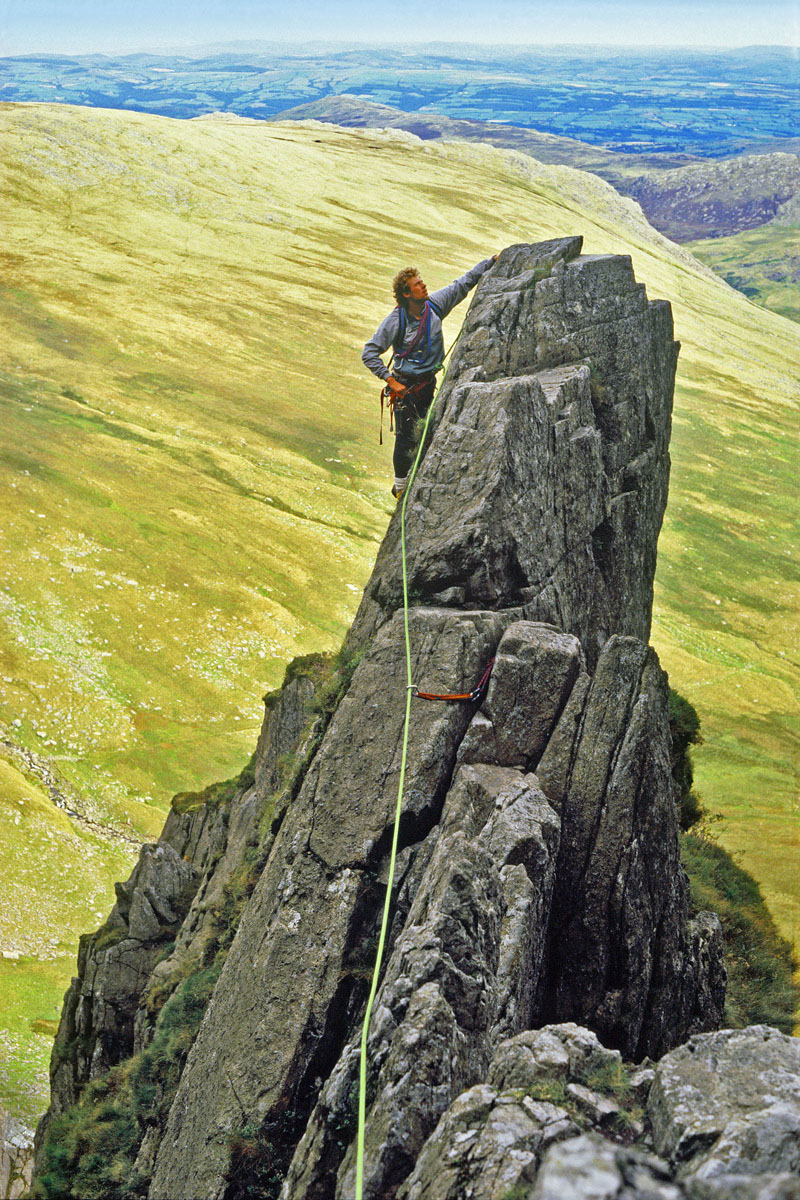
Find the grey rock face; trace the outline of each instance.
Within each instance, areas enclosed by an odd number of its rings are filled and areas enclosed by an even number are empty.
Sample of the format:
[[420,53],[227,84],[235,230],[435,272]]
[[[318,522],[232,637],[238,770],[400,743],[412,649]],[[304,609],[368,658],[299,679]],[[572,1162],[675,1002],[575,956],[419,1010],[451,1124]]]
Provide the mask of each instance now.
[[500,1091],[521,1088],[529,1091],[546,1081],[570,1081],[581,1084],[595,1071],[620,1067],[623,1059],[618,1051],[606,1049],[594,1033],[571,1022],[527,1030],[503,1042],[496,1051],[488,1075],[488,1082]]
[[763,1025],[741,1030],[728,1030],[696,1036],[660,1060],[647,1106],[656,1148],[678,1167],[681,1178],[710,1183],[723,1177],[789,1173],[800,1177],[800,1039],[791,1038]]
[[197,885],[197,872],[167,844],[146,845],[128,882],[116,885],[117,901],[105,925],[96,934],[81,938],[77,976],[68,990],[51,1063],[52,1114],[75,1102],[84,1084],[133,1052],[134,1020],[139,1001],[164,946],[176,936]]
[[557,1144],[547,1152],[530,1194],[532,1200],[613,1200],[681,1200],[681,1192],[649,1157],[619,1148],[596,1134],[589,1133]]
[[[406,697],[403,642],[399,614],[361,661],[293,805],[288,810],[265,869],[242,920],[205,1021],[188,1060],[156,1164],[151,1195],[171,1197],[221,1194],[231,1153],[224,1139],[207,1139],[209,1125],[231,1133],[254,1114],[266,1122],[278,1122],[288,1093],[317,1076],[319,1059],[335,1057],[346,1036],[357,979],[347,960],[375,926],[372,874],[384,859],[395,810]],[[471,716],[468,707],[452,705],[412,708],[400,842],[410,844],[419,841],[437,822],[461,737]],[[464,679],[476,678],[498,644],[505,620],[501,614],[417,608],[411,616],[414,673],[433,691],[453,690]],[[223,1068],[218,1056],[224,1043],[227,1060]]]
[[[589,1030],[567,1023],[524,1032],[498,1046],[484,1082],[455,1098],[420,1152],[413,1170],[397,1194],[405,1200],[499,1200],[514,1192],[541,1200],[794,1200],[800,1193],[797,1126],[799,1041],[762,1027],[699,1036],[668,1055],[656,1067],[649,1112],[658,1155],[613,1139],[614,1101],[584,1086],[622,1065],[618,1052],[607,1050]],[[562,1087],[569,1109],[531,1098],[538,1092]]]
[[12,1117],[0,1106],[0,1200],[17,1200],[28,1193],[31,1181],[34,1155],[33,1134],[22,1122]]
[[552,1144],[578,1131],[563,1108],[524,1097],[515,1100],[510,1094],[500,1095],[489,1085],[481,1084],[464,1093],[454,1102],[419,1156],[414,1171],[398,1193],[401,1200],[460,1200],[468,1195],[472,1200],[502,1200],[516,1189],[525,1195],[535,1179],[541,1154]]
[[[615,631],[648,640],[657,538],[666,502],[669,467],[668,445],[677,345],[673,340],[669,305],[648,300],[624,256],[579,256],[580,238],[507,249],[478,287],[435,410],[437,427],[410,493],[406,514],[410,591],[429,599],[446,595],[448,604],[500,608],[524,603],[527,615],[577,635],[592,666],[603,643]],[[364,646],[402,601],[398,516],[392,521],[347,642],[353,648]]]
[[613,637],[603,651],[586,698],[577,739],[566,747],[570,760],[558,771],[549,763],[553,801],[561,805],[563,845],[552,912],[550,968],[543,1008],[545,1016],[587,1024],[632,1059],[662,1053],[670,1044],[675,1023],[687,1028],[688,1012],[676,1014],[674,1005],[681,999],[682,979],[692,960],[688,931],[688,884],[680,864],[672,798],[667,717],[668,685],[652,651],[634,639]]
[[[580,643],[574,637],[562,633],[554,627],[532,622],[518,622],[507,631],[498,647],[491,684],[485,702],[459,752],[462,761],[488,762],[530,770],[535,770],[580,672],[585,669]],[[491,724],[491,732],[485,729],[485,721]]]
[[[373,1091],[365,1165],[368,1195],[382,1195],[407,1173],[426,1137],[457,1092],[480,1080],[495,1044],[541,1017],[597,1019],[628,1052],[674,1044],[685,1027],[682,973],[691,975],[685,883],[668,875],[678,865],[662,675],[644,647],[613,642],[590,704],[590,674],[606,641],[619,630],[648,635],[656,538],[666,498],[670,404],[676,350],[666,305],[650,305],[623,258],[580,258],[575,240],[509,250],[478,291],[437,409],[437,426],[410,497],[407,521],[410,590],[440,608],[412,607],[413,680],[426,691],[461,691],[479,678],[490,655],[498,655],[483,711],[475,720],[469,707],[413,704],[400,845],[414,851],[415,876],[397,881],[409,907],[398,915],[370,1038]],[[156,1163],[151,1196],[228,1195],[229,1143],[238,1126],[255,1121],[277,1146],[293,1142],[281,1113],[305,1108],[309,1123],[288,1168],[285,1196],[348,1195],[354,1156],[340,1130],[350,1128],[362,983],[352,968],[377,923],[375,881],[384,871],[393,815],[406,694],[400,618],[399,530],[393,521],[346,646],[365,653],[295,802],[289,807],[188,1062]],[[599,848],[587,829],[579,856],[592,864],[592,879],[574,889],[580,914],[611,903],[613,925],[592,953],[592,987],[577,1004],[567,983],[584,971],[587,948],[576,919],[558,962],[553,954],[554,889],[565,898],[575,879],[557,880],[558,808],[572,837],[580,824],[583,799],[570,747],[590,743],[584,730],[627,687],[627,698],[609,724],[607,759],[621,755],[615,818]],[[655,875],[652,903],[646,872],[666,833],[671,852]],[[531,770],[540,768],[563,783],[546,795]],[[611,973],[612,948],[625,939],[621,972]],[[646,846],[626,847],[624,836],[646,837]],[[224,1039],[229,1061],[218,1062]]]
[[301,743],[308,724],[310,706],[315,694],[314,683],[309,676],[301,674],[287,683],[274,698],[268,697],[269,705],[256,748],[255,777],[256,788],[261,795],[267,796],[280,790],[284,779],[280,763],[287,755],[294,754]]
[[785,1173],[753,1176],[726,1174],[706,1180],[690,1176],[683,1184],[683,1193],[688,1200],[800,1200],[800,1177]]
[[[619,1116],[595,1079],[628,1057],[658,1054],[714,1020],[723,979],[718,928],[710,918],[689,926],[687,887],[678,862],[664,674],[647,646],[656,542],[666,500],[671,396],[676,354],[668,305],[648,302],[625,257],[579,256],[580,238],[509,249],[480,284],[435,411],[435,426],[407,507],[412,681],[425,692],[464,692],[496,658],[483,705],[432,703],[408,696],[403,627],[398,517],[393,520],[346,646],[363,655],[328,727],[310,725],[308,681],[292,680],[273,701],[258,746],[254,787],[235,798],[221,826],[209,816],[170,817],[164,843],[191,861],[200,881],[172,955],[156,974],[164,986],[204,944],[206,918],[253,838],[261,806],[273,805],[269,828],[259,828],[262,871],[243,913],[163,1130],[146,1134],[138,1165],[152,1176],[150,1200],[237,1200],[262,1186],[237,1148],[254,1130],[284,1200],[350,1200],[354,1190],[354,1135],[362,1022],[388,876],[407,705],[410,716],[390,925],[367,1043],[365,1198],[503,1197],[512,1188],[553,1186],[561,1168],[555,1146]],[[657,1165],[617,1148],[601,1153],[590,1139],[571,1151],[573,1175],[599,1154],[621,1197],[673,1197]],[[526,1094],[549,1074],[563,1085],[563,1105]],[[281,764],[294,752],[303,766],[288,783]]]
[[[651,1154],[611,1142],[594,1132],[617,1119],[620,1106],[586,1086],[586,1082],[623,1068],[619,1052],[606,1049],[593,1033],[573,1023],[522,1032],[497,1046],[485,1083],[473,1087],[455,1099],[423,1147],[412,1172],[397,1194],[404,1200],[504,1200],[510,1194],[580,1200],[603,1196],[633,1200],[680,1200],[681,1190],[672,1184],[668,1165]],[[570,1110],[559,1104],[536,1098],[537,1092],[554,1091],[561,1087]]]
[[[67,993],[51,1062],[51,1106],[37,1129],[36,1146],[41,1148],[50,1118],[76,1102],[86,1083],[111,1065],[148,1046],[155,1029],[147,1001],[155,990],[166,996],[186,974],[187,965],[199,961],[209,941],[209,920],[258,830],[258,821],[271,792],[282,784],[281,760],[294,751],[300,759],[311,750],[309,705],[315,686],[302,674],[281,691],[278,704],[267,712],[256,756],[256,785],[236,791],[229,803],[181,811],[171,808],[157,846],[145,846],[129,882],[117,886],[118,901],[104,926],[94,936],[82,939],[76,978]],[[143,1150],[151,1169],[161,1131],[151,1126]],[[165,945],[174,940],[174,949],[164,958]],[[285,799],[279,795],[276,810]]]
[[50,1063],[51,1103],[36,1130],[37,1159],[51,1119],[77,1101],[86,1083],[133,1053],[137,1009],[157,962],[179,930],[197,886],[197,873],[168,843],[143,846],[138,863],[126,884],[116,884],[117,901],[105,925],[94,934],[80,938],[78,973],[67,991]]
[[[444,804],[432,855],[388,965],[377,999],[368,1044],[373,1073],[365,1157],[365,1195],[384,1196],[393,1179],[407,1174],[423,1142],[453,1097],[486,1072],[493,1044],[510,1026],[517,1030],[525,1019],[536,983],[537,944],[541,949],[558,845],[558,820],[530,776],[505,768],[471,765],[458,768]],[[296,1198],[329,1194],[333,1185],[325,1180],[340,1128],[346,1124],[357,1080],[359,1028],[321,1095],[289,1170],[282,1196]],[[337,1175],[336,1196],[352,1195],[354,1166],[352,1147]]]
[[[529,911],[525,929],[533,944],[541,943],[558,845],[558,820],[529,778],[507,770],[475,766],[460,768],[445,802],[436,849],[389,965],[386,980],[378,996],[375,1020],[367,1046],[377,1074],[365,1151],[365,1178],[371,1195],[384,1195],[392,1179],[407,1173],[430,1130],[454,1096],[486,1073],[493,1042],[508,1023],[509,993],[522,982],[501,974],[503,951],[513,960],[514,954],[503,942],[516,935],[503,920],[507,912],[502,870],[516,859],[539,894],[537,929]],[[451,1039],[447,1048],[436,1046],[435,1061],[421,1062],[421,1050],[433,1044],[425,1025],[436,1008],[434,990],[447,1006]],[[344,1200],[354,1189],[353,1151],[349,1152],[339,1173],[337,1193]]]
[[[255,786],[237,791],[228,805],[211,812],[206,808],[181,816],[172,810],[161,838],[186,855],[202,876],[170,956],[156,965],[147,990],[166,993],[183,977],[188,965],[200,961],[213,935],[213,913],[222,902],[225,890],[244,862],[248,848],[257,843],[264,858],[282,820],[292,792],[286,762],[291,759],[296,770],[311,759],[316,748],[321,717],[314,717],[311,707],[316,687],[308,675],[300,674],[289,681],[274,699],[270,696],[255,756]],[[136,1013],[134,1051],[142,1050],[151,1041],[155,1028],[146,1003]],[[272,827],[267,833],[259,829],[260,817],[269,808],[272,813]]]

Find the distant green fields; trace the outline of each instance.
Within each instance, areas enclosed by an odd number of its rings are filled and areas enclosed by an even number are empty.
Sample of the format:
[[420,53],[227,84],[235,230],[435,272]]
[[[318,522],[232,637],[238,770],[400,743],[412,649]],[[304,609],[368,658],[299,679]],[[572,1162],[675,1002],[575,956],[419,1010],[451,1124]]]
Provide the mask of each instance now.
[[[84,815],[145,837],[155,836],[170,794],[235,774],[252,751],[262,714],[261,697],[293,655],[336,646],[350,621],[390,514],[390,445],[378,446],[377,386],[358,361],[361,345],[390,305],[390,276],[409,261],[436,287],[508,243],[581,233],[588,252],[629,252],[650,296],[671,299],[682,347],[675,415],[671,498],[661,545],[653,639],[675,686],[697,706],[707,742],[696,754],[698,785],[707,806],[725,814],[720,837],[758,877],[783,933],[791,937],[796,919],[796,814],[790,794],[792,721],[796,719],[794,514],[800,330],[750,303],[648,227],[634,207],[594,177],[483,146],[423,144],[406,134],[213,118],[184,122],[121,112],[38,105],[0,106],[4,242],[0,251],[0,402],[4,559],[0,581],[0,728],[10,741],[31,750],[80,793]],[[66,929],[62,943],[40,940],[3,972],[0,1011],[16,1021],[25,973],[40,999],[30,1011],[45,1020],[64,981],[64,950],[113,903],[112,881],[129,873],[130,850],[116,841],[85,850],[88,875],[78,863],[90,836],[33,791],[23,805],[62,857],[41,854],[36,872],[19,872],[25,888],[41,888],[42,924]],[[29,831],[13,790],[34,785],[1,777],[10,872],[25,859]],[[73,894],[60,896],[65,871],[75,879]]]
[[4,99],[16,101],[61,102],[190,119],[214,111],[262,119],[302,104],[346,93],[400,108],[411,115],[441,115],[529,127],[630,153],[688,153],[713,158],[739,153],[747,145],[797,138],[797,59],[788,46],[756,46],[732,50],[582,46],[397,45],[221,45],[201,53],[113,55],[31,55],[0,59]]
[[712,238],[690,243],[687,248],[722,277],[749,297],[768,308],[796,321],[800,321],[800,225],[783,225],[771,222],[758,228],[723,238]]

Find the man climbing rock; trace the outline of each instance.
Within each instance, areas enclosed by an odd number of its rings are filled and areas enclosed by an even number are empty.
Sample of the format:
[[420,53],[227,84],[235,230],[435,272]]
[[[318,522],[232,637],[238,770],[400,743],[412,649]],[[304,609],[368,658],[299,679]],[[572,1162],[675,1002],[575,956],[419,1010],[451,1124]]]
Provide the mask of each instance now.
[[[392,282],[397,306],[382,322],[373,336],[363,347],[362,362],[386,384],[384,392],[393,407],[395,420],[394,479],[392,494],[399,500],[404,493],[415,452],[414,429],[416,421],[426,415],[435,391],[437,371],[442,367],[445,354],[441,321],[475,286],[480,278],[497,260],[496,254],[478,264],[454,282],[430,295],[417,268],[403,268]],[[391,347],[394,353],[389,368],[380,357]]]

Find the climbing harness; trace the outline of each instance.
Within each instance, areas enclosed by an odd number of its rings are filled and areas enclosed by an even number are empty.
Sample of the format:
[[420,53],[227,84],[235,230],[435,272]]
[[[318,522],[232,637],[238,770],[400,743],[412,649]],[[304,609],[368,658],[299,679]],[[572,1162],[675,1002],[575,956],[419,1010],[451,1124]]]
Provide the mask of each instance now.
[[424,376],[416,383],[410,385],[398,394],[393,393],[387,384],[380,392],[381,414],[379,444],[383,445],[383,423],[384,403],[388,401],[389,417],[390,422],[389,427],[390,431],[394,431],[394,415],[396,407],[401,404],[407,399],[419,395],[430,383],[432,377],[442,364],[438,365],[431,373]]
[[408,317],[405,309],[402,305],[397,305],[398,315],[398,330],[393,343],[393,362],[408,362],[412,363],[425,361],[419,352],[420,345],[424,338],[426,342],[426,352],[429,358],[431,347],[431,315],[435,314],[441,322],[442,315],[438,305],[428,298],[419,319],[418,327],[412,340],[407,347],[403,347]]
[[[404,367],[407,363],[416,364],[426,360],[418,351],[424,338],[426,344],[425,353],[430,358],[431,340],[431,314],[434,313],[441,322],[442,316],[441,311],[435,303],[428,298],[425,303],[416,332],[408,347],[403,347],[408,318],[404,306],[398,305],[398,330],[393,342],[393,353],[389,368],[391,372],[396,363]],[[424,383],[412,384],[396,397],[387,385],[380,391],[381,412],[379,445],[383,445],[383,424],[384,406],[387,399],[389,410],[390,432],[394,430],[394,411],[396,402],[422,389],[430,378],[440,370],[449,354],[449,350],[441,362],[427,372]]]
[[[355,1200],[363,1200],[363,1165],[366,1118],[366,1102],[367,1080],[366,1076],[368,1031],[377,990],[387,933],[396,863],[401,812],[405,778],[412,697],[419,699],[475,702],[481,698],[490,678],[494,660],[490,661],[476,687],[470,693],[456,694],[434,694],[420,691],[412,681],[408,594],[405,522],[407,498],[418,468],[434,405],[432,400],[425,418],[425,422],[415,458],[401,502],[401,550],[405,647],[407,682],[405,716],[402,741],[400,770],[388,876],[378,945],[370,990],[363,1023],[360,1046],[360,1058]],[[443,366],[457,342],[458,336],[444,355]]]

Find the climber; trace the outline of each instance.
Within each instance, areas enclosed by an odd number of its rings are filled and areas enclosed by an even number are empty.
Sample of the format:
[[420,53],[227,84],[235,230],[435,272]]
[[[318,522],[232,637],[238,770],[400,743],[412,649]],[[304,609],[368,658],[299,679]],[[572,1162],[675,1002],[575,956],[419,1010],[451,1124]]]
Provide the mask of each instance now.
[[[437,371],[442,367],[445,356],[441,321],[473,288],[483,274],[493,266],[499,256],[495,255],[478,264],[454,282],[430,295],[417,268],[405,268],[398,273],[392,284],[397,306],[382,322],[373,336],[363,347],[362,362],[386,384],[381,397],[387,396],[395,417],[394,480],[391,493],[399,501],[405,491],[408,474],[414,459],[414,427],[417,420],[426,416],[435,392]],[[391,346],[393,356],[388,369],[381,357]]]

